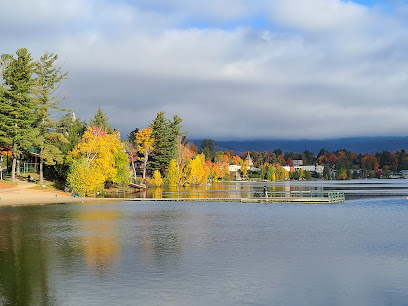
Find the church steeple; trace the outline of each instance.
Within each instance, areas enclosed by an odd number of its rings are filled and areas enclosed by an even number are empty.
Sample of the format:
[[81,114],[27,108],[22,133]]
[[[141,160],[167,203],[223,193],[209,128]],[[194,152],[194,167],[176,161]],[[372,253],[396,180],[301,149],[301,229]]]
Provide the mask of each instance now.
[[252,168],[253,166],[254,168],[254,164],[249,152],[248,153],[248,154],[246,158],[245,157],[245,161],[248,161],[248,166]]

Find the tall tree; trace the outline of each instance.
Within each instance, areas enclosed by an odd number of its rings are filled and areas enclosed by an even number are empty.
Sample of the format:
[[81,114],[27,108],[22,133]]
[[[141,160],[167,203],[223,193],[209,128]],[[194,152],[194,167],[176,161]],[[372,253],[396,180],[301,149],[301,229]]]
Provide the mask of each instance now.
[[152,129],[150,128],[145,128],[140,131],[136,134],[136,138],[137,150],[141,153],[143,154],[143,181],[146,177],[146,173],[147,165],[150,153],[153,151],[154,147],[153,148],[154,140],[152,136]]
[[[4,78],[5,72],[8,67],[9,66],[11,61],[13,58],[13,56],[9,54],[2,54],[0,58],[0,77],[1,81],[0,90],[0,100],[3,94],[4,82],[5,82]],[[2,177],[2,155],[0,155],[0,179],[4,179]],[[0,141],[0,146],[2,146],[5,144]]]
[[104,130],[106,129],[108,133],[112,133],[114,131],[113,130],[109,122],[109,120],[108,116],[104,113],[100,107],[99,107],[96,114],[95,114],[93,118],[90,119],[90,127],[95,126],[102,130]]
[[[103,189],[104,183],[109,180],[115,183],[121,183],[123,176],[118,173],[119,168],[117,163],[128,165],[127,156],[123,154],[124,149],[119,137],[119,133],[108,134],[106,130],[102,130],[95,126],[88,128],[84,134],[80,143],[70,154],[72,161],[70,172],[68,175],[68,182],[74,192],[77,192],[83,195],[91,195]],[[129,176],[129,172],[126,174]]]
[[36,107],[33,97],[32,97],[34,81],[33,76],[35,69],[35,64],[28,50],[24,48],[16,50],[17,58],[11,59],[10,63],[4,72],[4,77],[2,89],[2,93],[0,96],[0,142],[7,144],[12,148],[12,174],[11,178],[14,183],[15,179],[17,160],[24,149],[28,148],[32,143],[35,136],[35,132],[33,125],[35,118],[34,112]]
[[206,160],[213,160],[215,156],[215,141],[211,139],[204,139],[201,144],[201,152],[204,153]]
[[58,122],[56,131],[63,134],[68,141],[67,143],[63,142],[59,143],[58,147],[64,157],[63,163],[55,164],[55,168],[59,178],[65,181],[67,177],[70,165],[70,162],[66,159],[67,153],[71,151],[79,144],[87,126],[86,122],[76,118],[74,113],[66,113]]
[[46,52],[36,64],[36,71],[37,77],[35,81],[34,92],[37,105],[35,114],[36,116],[36,126],[38,130],[38,136],[33,143],[39,148],[39,156],[40,160],[39,169],[39,183],[43,185],[43,164],[53,165],[57,162],[62,164],[63,158],[62,152],[59,149],[57,144],[61,142],[69,143],[61,132],[56,131],[56,121],[50,117],[50,112],[63,110],[58,107],[60,101],[55,94],[62,80],[66,78],[67,73],[62,71],[62,66],[56,65],[57,55]]
[[177,158],[177,138],[185,133],[181,132],[182,127],[180,124],[182,120],[178,115],[174,116],[172,121],[165,118],[165,112],[159,112],[149,127],[152,129],[152,136],[154,140],[155,144],[155,148],[151,164],[152,169],[157,170],[164,174],[169,164],[171,159]]

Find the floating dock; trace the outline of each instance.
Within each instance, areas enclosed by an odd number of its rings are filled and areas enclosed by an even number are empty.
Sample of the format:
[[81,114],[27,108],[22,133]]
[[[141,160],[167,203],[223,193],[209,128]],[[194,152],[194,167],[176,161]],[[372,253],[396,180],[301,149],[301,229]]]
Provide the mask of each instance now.
[[324,192],[299,191],[277,192],[268,192],[266,197],[263,192],[231,191],[184,191],[166,192],[154,193],[152,198],[132,198],[126,200],[137,201],[184,201],[207,202],[229,202],[252,203],[306,203],[325,204],[340,203],[345,201],[345,196],[343,192],[332,191]]

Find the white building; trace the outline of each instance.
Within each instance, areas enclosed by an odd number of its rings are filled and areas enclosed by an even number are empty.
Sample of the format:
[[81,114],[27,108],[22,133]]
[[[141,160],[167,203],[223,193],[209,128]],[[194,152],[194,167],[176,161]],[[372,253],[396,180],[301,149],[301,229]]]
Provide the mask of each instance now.
[[319,174],[321,176],[323,176],[324,165],[300,165],[298,166],[285,166],[283,167],[286,171],[291,172],[295,172],[300,169],[301,169],[304,171],[306,171]]

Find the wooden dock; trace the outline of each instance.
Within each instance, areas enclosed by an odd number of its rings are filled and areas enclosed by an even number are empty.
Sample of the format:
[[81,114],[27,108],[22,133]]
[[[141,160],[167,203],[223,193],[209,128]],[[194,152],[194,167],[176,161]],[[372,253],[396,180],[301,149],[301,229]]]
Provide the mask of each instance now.
[[207,202],[227,202],[250,203],[306,203],[325,204],[340,203],[345,201],[345,196],[343,192],[338,192],[334,191],[324,192],[297,191],[277,192],[269,192],[267,197],[261,192],[235,191],[225,190],[227,191],[186,191],[166,192],[154,193],[152,198],[133,198],[127,200],[136,201],[184,201]]
[[127,185],[130,187],[138,190],[146,190],[146,185],[142,184],[131,183]]

